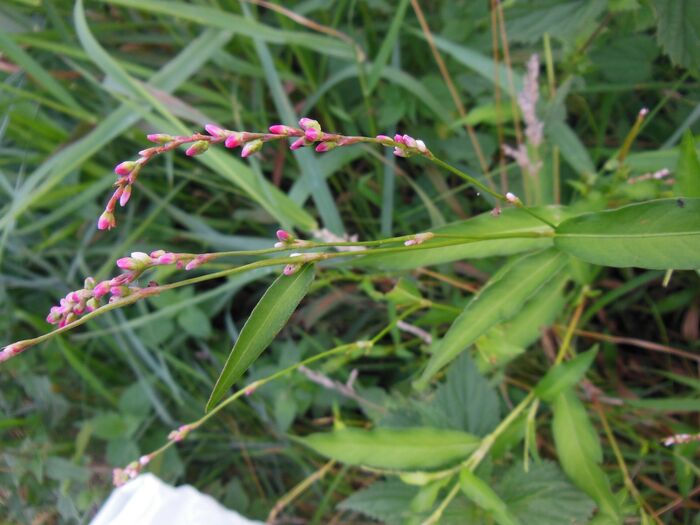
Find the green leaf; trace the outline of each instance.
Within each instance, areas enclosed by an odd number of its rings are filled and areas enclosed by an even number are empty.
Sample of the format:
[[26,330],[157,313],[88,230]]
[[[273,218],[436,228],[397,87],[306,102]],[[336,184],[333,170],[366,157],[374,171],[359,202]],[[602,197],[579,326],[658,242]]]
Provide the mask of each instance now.
[[581,353],[569,361],[557,365],[551,368],[539,382],[534,389],[535,394],[544,401],[551,402],[555,400],[561,392],[574,386],[582,379],[594,360],[599,349],[596,347],[588,351]]
[[222,398],[231,386],[236,382],[272,341],[280,330],[284,327],[290,317],[307,292],[314,278],[315,270],[313,264],[307,264],[291,276],[281,274],[268,289],[253,310],[230,353],[212,392],[205,411],[211,410]]
[[454,322],[437,346],[420,378],[414,382],[414,387],[420,390],[425,388],[434,374],[465,350],[490,328],[515,316],[540,287],[557,275],[566,263],[566,257],[556,250],[550,249],[522,257],[505,266],[480,291],[470,302]]
[[564,290],[570,279],[568,272],[562,272],[557,276],[547,283],[528,301],[519,313],[507,322],[494,327],[478,339],[475,343],[478,350],[475,354],[479,368],[482,372],[489,369],[502,366],[517,356],[523,353],[526,348],[541,338],[543,328],[551,325],[559,314],[563,311],[566,301]]
[[465,468],[460,473],[460,487],[463,493],[478,506],[493,516],[496,523],[500,525],[517,525],[522,522],[510,512],[505,503],[491,487],[485,481],[478,477],[472,472]]
[[449,423],[450,428],[460,429],[483,437],[496,427],[500,420],[500,407],[498,393],[479,372],[475,364],[468,353],[464,353],[450,366],[447,375],[446,381],[437,388],[435,395],[435,401],[430,405],[431,409],[440,412]]
[[571,484],[555,464],[548,461],[532,464],[526,473],[521,462],[512,466],[499,481],[496,491],[506,503],[510,512],[524,523],[542,525],[583,525],[587,523],[595,507],[594,502],[584,493]]
[[596,174],[596,169],[587,149],[582,143],[576,134],[566,122],[553,119],[547,122],[545,128],[545,133],[548,140],[559,148],[562,156],[579,175]]
[[700,412],[700,398],[669,398],[651,399],[632,399],[626,400],[626,403],[633,407],[643,409],[653,410],[671,413],[696,412]]
[[200,308],[194,307],[189,307],[182,311],[178,316],[177,320],[178,324],[187,334],[200,339],[205,339],[211,336],[212,330],[211,324],[208,317]]
[[699,70],[700,66],[700,11],[696,0],[652,0],[655,10],[658,23],[657,32],[657,40],[673,63],[691,69]]
[[[551,231],[549,227],[525,212],[517,208],[504,209],[500,217],[495,218],[488,212],[467,220],[454,223],[434,229],[431,232],[469,237],[474,236],[473,242],[467,239],[461,244],[432,248],[431,246],[444,244],[446,239],[432,239],[421,244],[421,249],[412,251],[404,257],[393,254],[385,254],[369,255],[353,261],[353,266],[367,266],[384,270],[410,269],[460,260],[507,255],[546,248],[552,246],[552,240],[548,237],[515,238],[499,239],[497,236],[538,234]],[[552,206],[550,207],[534,208],[536,212],[556,224],[565,219],[568,213],[565,208]],[[497,238],[488,239],[489,235]]]
[[581,215],[565,221],[556,228],[554,243],[557,248],[587,262],[614,267],[635,267],[651,269],[700,269],[700,198],[688,199],[665,199],[630,205],[618,209]]
[[559,394],[554,401],[552,408],[554,414],[552,424],[552,430],[559,460],[564,471],[575,484],[595,500],[603,514],[616,517],[620,516],[619,504],[611,490],[609,481],[599,465],[602,460],[602,450],[598,437],[582,403],[576,396],[573,390],[569,389]]
[[677,167],[675,172],[676,188],[676,194],[685,197],[700,197],[700,161],[695,146],[695,141],[692,132],[687,129],[683,136],[680,146],[680,153]]
[[420,489],[414,486],[407,485],[395,479],[390,479],[386,481],[377,481],[365,489],[356,492],[339,504],[337,509],[358,512],[389,525],[401,525],[408,518],[414,515],[410,508],[410,503]]
[[303,438],[293,438],[323,456],[353,465],[402,470],[431,469],[455,464],[464,459],[478,447],[479,438],[471,434],[458,431],[425,427],[413,428],[377,428],[370,430],[347,428],[325,433],[316,433]]
[[371,94],[380,78],[383,70],[386,65],[397,40],[405,15],[409,0],[401,0],[400,4],[393,9],[393,19],[378,53],[372,65],[367,78],[367,91]]
[[392,290],[384,294],[384,298],[398,306],[407,306],[417,304],[424,300],[415,282],[405,278],[400,278]]

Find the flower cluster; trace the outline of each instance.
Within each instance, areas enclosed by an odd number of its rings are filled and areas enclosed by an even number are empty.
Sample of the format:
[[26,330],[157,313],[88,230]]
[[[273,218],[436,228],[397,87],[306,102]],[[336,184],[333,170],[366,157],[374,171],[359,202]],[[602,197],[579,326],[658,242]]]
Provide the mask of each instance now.
[[69,292],[57,305],[52,307],[46,319],[50,324],[56,324],[61,328],[76,320],[82,314],[91,312],[98,308],[105,297],[109,296],[109,303],[136,293],[145,293],[149,290],[130,285],[145,271],[155,266],[175,264],[178,269],[192,270],[210,260],[214,256],[210,254],[187,254],[167,252],[163,250],[158,250],[147,254],[143,252],[132,252],[130,256],[118,259],[116,263],[119,268],[128,271],[118,276],[98,283],[91,277],[86,278],[82,289]]
[[185,424],[187,425],[182,425],[177,429],[170,432],[168,436],[168,440],[174,442],[179,442],[185,439],[187,436],[195,427],[193,424]]
[[143,167],[155,156],[187,145],[186,156],[196,156],[206,152],[212,144],[223,143],[226,148],[234,148],[241,147],[241,157],[245,158],[261,150],[265,142],[290,138],[297,138],[289,145],[292,150],[314,146],[315,151],[322,153],[338,147],[351,145],[363,142],[375,143],[394,148],[394,154],[401,157],[420,155],[432,158],[432,154],[427,148],[424,142],[407,135],[397,135],[393,138],[381,134],[375,138],[359,136],[348,136],[324,132],[316,120],[305,117],[299,120],[299,128],[278,124],[269,127],[269,133],[258,133],[228,130],[212,124],[206,124],[205,129],[206,133],[198,133],[188,136],[176,136],[160,133],[146,135],[148,140],[158,145],[139,151],[139,159],[120,162],[114,170],[118,177],[115,190],[98,220],[97,227],[101,230],[108,230],[116,226],[115,211],[116,205],[125,206],[130,199],[132,187]]
[[116,468],[112,470],[113,480],[113,485],[116,487],[120,487],[130,480],[138,476],[142,470],[151,460],[151,455],[145,455],[140,457],[138,461],[133,461],[123,469],[121,468]]

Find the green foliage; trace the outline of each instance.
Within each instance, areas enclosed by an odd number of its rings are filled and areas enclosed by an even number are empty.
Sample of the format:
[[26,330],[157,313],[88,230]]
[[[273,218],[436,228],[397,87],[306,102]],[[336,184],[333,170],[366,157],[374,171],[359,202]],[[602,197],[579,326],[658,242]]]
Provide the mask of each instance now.
[[696,70],[700,69],[700,11],[693,0],[652,0],[658,22],[657,39],[664,50],[669,56],[674,64]]
[[688,129],[684,134],[681,142],[678,163],[676,170],[676,190],[677,194],[683,197],[700,197],[700,160],[697,153],[694,138],[692,133]]
[[308,291],[315,276],[315,269],[313,264],[307,264],[291,276],[281,275],[271,285],[257,304],[246,322],[233,347],[216,382],[206,406],[207,411],[211,410],[225,395],[228,390],[244,373],[250,366],[270,344],[275,337],[284,326]]
[[560,393],[573,387],[583,378],[598,353],[598,349],[594,348],[586,352],[581,353],[569,361],[553,366],[538,383],[533,392],[541,399],[548,402],[552,402],[558,398]]
[[460,431],[423,427],[413,428],[379,428],[368,430],[345,428],[326,433],[316,433],[296,440],[320,454],[353,465],[400,470],[428,469],[449,466],[467,457],[476,447],[479,441],[476,436]]
[[499,498],[498,494],[483,480],[466,468],[461,470],[459,477],[460,479],[460,487],[463,493],[479,507],[491,515],[496,523],[500,525],[517,525],[521,522],[509,511],[505,502]]
[[654,269],[694,269],[700,267],[700,199],[682,199],[666,199],[630,205],[613,210],[586,214],[565,221],[557,227],[554,241],[557,248],[590,263],[616,267],[634,267]]

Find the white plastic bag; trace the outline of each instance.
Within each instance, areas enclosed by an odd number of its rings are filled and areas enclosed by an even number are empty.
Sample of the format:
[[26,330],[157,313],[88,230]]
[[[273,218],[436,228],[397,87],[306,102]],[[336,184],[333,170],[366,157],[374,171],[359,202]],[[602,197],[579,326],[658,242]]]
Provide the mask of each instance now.
[[153,474],[145,473],[119,488],[115,489],[89,525],[262,525],[262,522],[251,521],[224,507],[211,497],[201,493],[189,485],[180,486],[176,488],[166,484]]

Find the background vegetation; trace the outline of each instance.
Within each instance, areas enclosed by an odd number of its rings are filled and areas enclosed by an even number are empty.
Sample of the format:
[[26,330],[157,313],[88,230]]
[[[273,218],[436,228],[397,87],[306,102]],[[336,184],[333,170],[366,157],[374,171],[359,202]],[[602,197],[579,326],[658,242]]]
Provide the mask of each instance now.
[[[99,233],[94,227],[114,179],[111,168],[144,147],[146,133],[196,131],[209,122],[256,132],[303,114],[320,120],[326,128],[347,134],[407,133],[422,138],[437,155],[481,179],[523,194],[519,169],[502,161],[499,144],[516,144],[512,90],[503,62],[512,62],[512,84],[519,91],[528,58],[537,52],[542,62],[540,116],[545,120],[547,201],[570,202],[584,195],[594,201],[617,166],[610,165],[643,106],[651,110],[626,161],[628,178],[677,167],[682,134],[700,128],[700,7],[695,0],[547,0],[502,2],[503,26],[488,1],[398,2],[376,0],[279,2],[119,0],[85,2],[16,0],[0,4],[0,200],[0,301],[3,344],[49,330],[44,318],[50,306],[89,275],[103,279],[115,273],[114,261],[134,250],[215,251],[269,248],[280,224],[309,236],[319,226],[367,240],[423,231],[492,209],[461,182],[423,161],[405,162],[373,147],[342,148],[321,156],[307,152],[293,157],[281,143],[246,161],[226,151],[197,160],[171,154],[149,165],[117,230]],[[0,371],[0,517],[10,523],[87,523],[111,489],[111,470],[161,445],[172,428],[199,417],[238,331],[277,270],[265,269],[169,294],[109,314],[3,365]],[[577,302],[553,293],[547,330],[524,323],[522,340],[513,340],[509,324],[491,332],[449,370],[443,392],[468,384],[471,392],[415,396],[409,384],[426,360],[426,339],[393,327],[371,355],[328,362],[318,370],[344,384],[353,374],[356,399],[321,385],[306,373],[295,373],[270,384],[230,408],[149,468],[171,483],[189,483],[244,514],[261,519],[298,484],[319,472],[318,479],[277,511],[281,523],[364,523],[372,517],[398,523],[419,489],[361,469],[330,463],[288,437],[329,429],[335,420],[351,427],[393,416],[404,423],[444,412],[437,426],[490,430],[546,372]],[[630,480],[657,523],[699,523],[697,442],[666,449],[659,441],[670,433],[698,432],[700,280],[696,271],[675,272],[667,284],[662,270],[605,269],[596,276],[572,345],[581,352],[598,343],[599,352],[578,392],[603,443],[602,466],[630,523],[639,522],[638,501],[628,495]],[[445,263],[423,269],[366,272],[337,267],[326,270],[281,336],[253,367],[247,381],[259,378],[332,346],[374,336],[396,318],[401,301],[383,296],[399,282],[436,304],[412,322],[438,338],[471,296],[503,264],[504,256]],[[544,405],[536,414],[536,455],[543,496],[527,508],[541,510],[537,523],[563,523],[563,514],[585,523],[594,505],[547,459],[558,459],[550,429],[551,411]],[[502,449],[481,475],[498,474],[497,492],[508,501],[521,501],[517,467],[522,455],[521,436]],[[673,194],[663,181],[645,180],[616,189],[619,204]],[[444,520],[491,523],[458,498]],[[272,186],[291,197],[282,209],[269,205]],[[692,134],[685,136],[687,153],[696,148]]]

